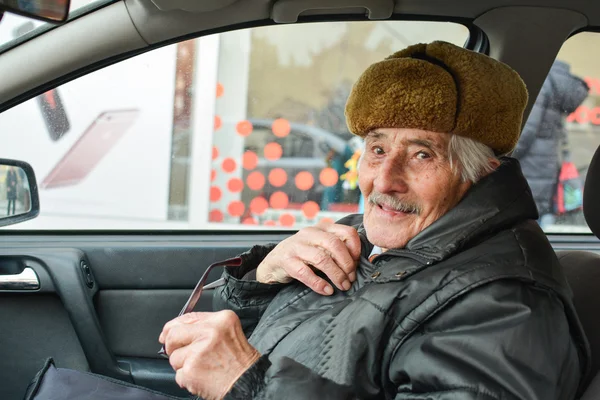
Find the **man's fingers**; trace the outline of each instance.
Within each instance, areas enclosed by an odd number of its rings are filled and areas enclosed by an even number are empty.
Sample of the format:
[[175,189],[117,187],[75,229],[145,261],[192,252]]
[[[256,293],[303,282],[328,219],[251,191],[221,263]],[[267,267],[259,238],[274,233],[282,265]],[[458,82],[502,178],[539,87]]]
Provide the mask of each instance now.
[[170,356],[174,351],[180,348],[184,347],[188,345],[198,338],[201,333],[196,330],[194,325],[185,324],[181,324],[171,328],[169,332],[165,338],[165,349],[166,353]]
[[333,289],[329,283],[315,274],[307,264],[325,273],[332,283],[341,290],[348,290],[356,278],[356,269],[360,258],[361,244],[358,234],[355,229],[347,226],[327,223],[319,223],[313,227],[303,228],[296,234],[282,241],[260,264],[257,269],[257,278],[260,282],[269,283],[277,282],[286,283],[291,278],[298,280],[320,294],[328,295],[333,293]]
[[297,249],[298,253],[297,257],[301,259],[304,263],[314,267],[319,270],[325,273],[334,284],[341,290],[349,290],[351,282],[345,270],[341,268],[340,263],[345,262],[352,265],[353,261],[347,252],[343,255],[344,261],[341,262],[335,259],[335,256],[323,248],[310,245],[300,245]]
[[164,344],[165,339],[169,332],[172,328],[181,324],[190,324],[195,323],[209,317],[211,313],[194,312],[188,313],[171,320],[165,324],[161,333],[159,336],[159,343]]
[[188,356],[187,348],[179,348],[175,350],[170,354],[169,355],[169,362],[173,369],[176,371],[182,368],[185,362],[186,358],[187,354]]
[[175,380],[179,387],[183,389],[186,389],[185,384],[184,372],[182,368],[181,368],[176,371],[176,373]]
[[[350,253],[349,249],[343,241],[336,234],[318,229],[314,229],[314,231],[307,232],[307,239],[311,245],[324,249],[341,269],[349,280],[351,274],[356,270],[357,262]],[[335,277],[329,276],[333,279]],[[354,281],[351,278],[350,281]]]
[[325,231],[332,233],[338,237],[345,245],[349,252],[353,260],[359,261],[361,252],[361,243],[360,238],[357,231],[353,228],[349,226],[338,224],[329,224],[324,227]]
[[175,326],[183,323],[179,318],[175,318],[165,324],[161,333],[159,336],[159,343],[164,344],[167,337],[172,328]]
[[311,268],[298,258],[291,258],[287,260],[287,271],[290,276],[303,283],[314,291],[323,295],[329,295],[333,294],[333,289],[330,284],[323,279],[317,276]]
[[[210,325],[212,320],[217,317],[216,313],[208,312],[193,312],[181,316],[167,323],[158,340],[165,345],[165,350],[168,356],[175,350],[189,344],[195,339],[201,336],[203,331],[203,327]],[[195,324],[199,322],[201,324]]]

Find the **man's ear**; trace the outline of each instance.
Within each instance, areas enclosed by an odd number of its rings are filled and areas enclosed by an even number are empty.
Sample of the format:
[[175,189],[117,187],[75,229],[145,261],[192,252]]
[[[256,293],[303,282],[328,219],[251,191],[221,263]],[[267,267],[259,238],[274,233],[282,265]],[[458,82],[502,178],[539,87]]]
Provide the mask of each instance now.
[[490,165],[493,169],[494,170],[496,170],[501,164],[500,160],[499,160],[496,158],[491,158],[489,159]]

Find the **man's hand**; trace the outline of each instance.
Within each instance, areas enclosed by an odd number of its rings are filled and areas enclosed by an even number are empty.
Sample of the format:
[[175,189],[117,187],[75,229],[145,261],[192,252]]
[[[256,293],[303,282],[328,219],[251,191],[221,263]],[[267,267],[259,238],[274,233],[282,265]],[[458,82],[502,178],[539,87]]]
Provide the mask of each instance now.
[[158,341],[164,345],[171,365],[176,372],[176,381],[179,386],[207,400],[219,400],[223,398],[242,374],[260,358],[258,351],[249,344],[242,330],[241,324],[236,314],[228,310],[217,312],[189,313],[170,321],[165,325]]
[[257,269],[257,281],[265,283],[286,283],[294,279],[300,281],[316,292],[325,295],[332,295],[333,289],[329,283],[315,274],[312,267],[321,271],[341,290],[348,290],[356,278],[356,270],[360,257],[361,243],[357,231],[353,228],[345,225],[326,223],[320,223],[313,227],[303,228],[294,235],[282,241],[266,256]]

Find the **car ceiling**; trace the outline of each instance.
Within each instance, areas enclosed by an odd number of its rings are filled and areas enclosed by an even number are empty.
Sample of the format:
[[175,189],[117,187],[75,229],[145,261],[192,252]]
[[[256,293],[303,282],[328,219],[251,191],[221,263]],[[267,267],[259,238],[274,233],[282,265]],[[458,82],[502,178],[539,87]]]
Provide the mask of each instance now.
[[100,9],[77,18],[29,40],[5,52],[0,55],[0,69],[3,73],[3,84],[0,88],[0,112],[53,87],[94,70],[153,48],[187,38],[220,31],[232,26],[244,27],[269,24],[275,21],[304,21],[346,19],[369,20],[368,16],[397,19],[410,18],[457,20],[472,24],[485,32],[489,40],[491,56],[509,64],[520,73],[529,89],[531,106],[551,65],[564,41],[575,32],[600,26],[600,2],[577,0],[386,0],[127,0],[109,3]]

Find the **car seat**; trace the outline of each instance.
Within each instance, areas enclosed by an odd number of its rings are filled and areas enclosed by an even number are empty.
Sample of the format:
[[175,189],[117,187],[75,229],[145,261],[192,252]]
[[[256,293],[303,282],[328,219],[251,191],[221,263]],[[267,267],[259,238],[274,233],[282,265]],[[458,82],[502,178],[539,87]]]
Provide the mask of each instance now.
[[[580,400],[600,399],[600,334],[600,254],[589,251],[572,250],[574,251],[558,251],[557,255],[565,273],[574,295],[573,302],[582,326],[590,345],[592,358],[591,363],[592,368],[583,394]],[[596,151],[588,170],[585,183],[583,203],[584,207],[584,216],[589,227],[596,236],[600,238],[600,146]]]

